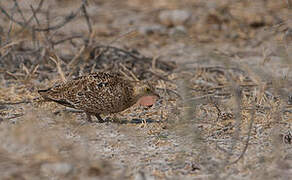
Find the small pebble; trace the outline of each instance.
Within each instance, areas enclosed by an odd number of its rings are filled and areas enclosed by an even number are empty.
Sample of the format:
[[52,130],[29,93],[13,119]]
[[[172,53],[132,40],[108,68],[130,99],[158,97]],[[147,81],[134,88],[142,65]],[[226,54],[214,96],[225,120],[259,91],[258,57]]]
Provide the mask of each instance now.
[[160,34],[158,35],[166,34],[166,28],[164,26],[157,24],[153,24],[155,25],[147,25],[141,26],[138,30],[139,33],[143,35]]
[[134,180],[154,180],[155,178],[154,177],[149,175],[149,174],[144,173],[144,172],[141,171],[139,172],[135,175]]
[[159,18],[160,22],[164,25],[169,26],[180,26],[185,25],[188,20],[190,19],[191,15],[191,13],[185,10],[165,10],[161,12],[160,11]]
[[41,172],[47,175],[54,175],[65,176],[70,173],[73,169],[73,166],[71,164],[65,163],[46,163],[41,166]]
[[176,26],[170,29],[169,34],[171,36],[181,35],[185,35],[187,31],[186,31],[185,27],[180,25],[181,26]]

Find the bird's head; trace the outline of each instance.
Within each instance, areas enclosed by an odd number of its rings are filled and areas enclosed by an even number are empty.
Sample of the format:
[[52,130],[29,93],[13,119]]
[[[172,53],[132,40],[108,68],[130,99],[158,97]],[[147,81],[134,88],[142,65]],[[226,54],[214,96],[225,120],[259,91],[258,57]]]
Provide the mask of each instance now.
[[157,95],[154,88],[150,83],[146,82],[138,81],[140,82],[134,82],[134,96],[138,98],[149,95]]
[[148,82],[138,81],[140,82],[135,82],[133,87],[134,91],[134,96],[136,100],[140,104],[144,106],[150,106],[155,103],[155,102],[159,97],[159,96],[155,91],[154,87],[149,83]]

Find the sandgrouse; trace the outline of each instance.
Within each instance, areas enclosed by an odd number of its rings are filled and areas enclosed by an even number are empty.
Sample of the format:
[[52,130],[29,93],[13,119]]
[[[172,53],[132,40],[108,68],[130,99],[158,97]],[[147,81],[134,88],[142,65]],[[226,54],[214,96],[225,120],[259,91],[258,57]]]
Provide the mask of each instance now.
[[134,81],[127,80],[114,73],[98,72],[100,73],[94,73],[76,78],[63,83],[45,90],[39,90],[38,93],[46,100],[55,102],[63,105],[69,107],[77,109],[82,110],[86,113],[88,121],[92,122],[91,115],[96,116],[100,123],[104,121],[100,116],[100,114],[106,115],[108,114],[120,112],[130,107],[136,103],[140,98],[147,96],[158,97],[153,88],[150,84],[146,82]]

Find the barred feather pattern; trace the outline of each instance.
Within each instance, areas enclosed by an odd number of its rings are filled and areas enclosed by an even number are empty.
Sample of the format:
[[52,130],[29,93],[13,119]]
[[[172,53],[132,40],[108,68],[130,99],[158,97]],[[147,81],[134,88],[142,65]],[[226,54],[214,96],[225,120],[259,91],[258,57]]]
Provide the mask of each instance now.
[[99,72],[101,73],[93,73],[86,76],[82,76],[48,89],[46,90],[39,90],[39,93],[44,99],[56,102],[65,106],[74,108],[79,109],[91,114],[104,114],[116,113],[124,110],[135,104],[139,97],[136,96],[134,90],[135,82],[124,79],[115,74],[111,73]]

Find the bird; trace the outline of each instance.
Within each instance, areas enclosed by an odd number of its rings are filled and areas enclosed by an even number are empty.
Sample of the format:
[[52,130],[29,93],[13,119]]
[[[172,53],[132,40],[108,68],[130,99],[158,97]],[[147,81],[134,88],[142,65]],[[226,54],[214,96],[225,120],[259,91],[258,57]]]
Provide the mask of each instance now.
[[115,73],[109,72],[95,72],[97,73],[92,73],[72,79],[54,86],[47,89],[42,90],[38,90],[38,92],[44,100],[48,101],[52,101],[65,106],[68,107],[84,111],[87,115],[87,119],[89,122],[93,122],[91,116],[95,116],[99,122],[104,122],[104,121],[99,114],[106,115],[120,112],[128,108],[137,103],[140,98],[150,96],[159,98],[159,95],[155,91],[154,87],[150,83],[146,81],[135,81],[127,80]]

